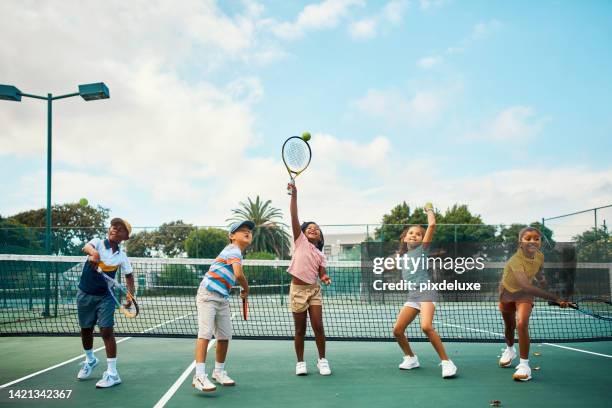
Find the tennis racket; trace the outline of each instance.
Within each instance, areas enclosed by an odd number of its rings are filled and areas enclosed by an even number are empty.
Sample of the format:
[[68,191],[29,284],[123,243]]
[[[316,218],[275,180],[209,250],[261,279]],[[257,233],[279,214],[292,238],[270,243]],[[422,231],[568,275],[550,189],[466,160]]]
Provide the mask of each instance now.
[[[302,173],[308,166],[311,160],[312,155],[310,146],[305,140],[297,136],[292,136],[285,141],[282,147],[282,158],[290,177],[290,183],[294,184],[295,177]],[[288,194],[291,195],[291,188],[288,188]]]
[[[609,299],[589,297],[591,298],[583,298],[567,306],[586,315],[599,319],[607,321],[612,321],[612,303]],[[548,302],[549,305],[554,306],[559,306],[558,302]]]
[[[133,295],[128,291],[126,287],[120,284],[119,282],[112,278],[102,271],[102,269],[98,267],[97,272],[101,274],[104,279],[106,280],[109,287],[109,291],[115,302],[119,306],[120,310],[126,317],[131,318],[135,318],[139,313],[139,307]],[[116,288],[123,292],[126,297],[126,303],[124,304],[120,303],[112,290]]]
[[243,320],[245,320],[246,321],[248,317],[248,302],[246,298],[243,298],[242,301],[242,306]]

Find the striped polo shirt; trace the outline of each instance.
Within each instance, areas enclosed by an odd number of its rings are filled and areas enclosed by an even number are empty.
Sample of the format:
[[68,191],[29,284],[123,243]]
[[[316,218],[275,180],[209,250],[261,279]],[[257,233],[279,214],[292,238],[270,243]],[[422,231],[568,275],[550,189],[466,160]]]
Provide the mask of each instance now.
[[234,244],[230,244],[224,248],[211,265],[208,271],[205,275],[200,285],[210,291],[216,292],[227,298],[229,296],[231,288],[235,285],[235,277],[232,265],[236,263],[242,264],[243,257],[240,248]]

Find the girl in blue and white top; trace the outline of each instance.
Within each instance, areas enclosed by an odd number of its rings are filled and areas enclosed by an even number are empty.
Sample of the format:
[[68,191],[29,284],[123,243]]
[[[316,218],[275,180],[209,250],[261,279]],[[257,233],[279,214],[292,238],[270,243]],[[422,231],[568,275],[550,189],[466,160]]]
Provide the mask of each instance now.
[[[442,373],[443,378],[453,377],[458,369],[448,357],[440,337],[433,327],[433,320],[436,302],[436,293],[431,291],[423,292],[417,290],[409,293],[408,297],[398,315],[393,331],[395,337],[404,354],[404,359],[398,368],[406,370],[416,368],[420,365],[417,356],[413,353],[405,333],[408,325],[412,323],[418,314],[420,314],[420,322],[422,331],[426,334],[429,340],[441,359]],[[422,259],[426,259],[427,251],[432,240],[436,225],[435,215],[431,204],[426,204],[425,209],[428,220],[428,225],[426,230],[420,225],[409,226],[403,231],[400,237],[400,244],[399,255]],[[416,270],[407,270],[403,271],[407,280],[417,283],[426,282],[428,278],[426,266],[422,262]]]

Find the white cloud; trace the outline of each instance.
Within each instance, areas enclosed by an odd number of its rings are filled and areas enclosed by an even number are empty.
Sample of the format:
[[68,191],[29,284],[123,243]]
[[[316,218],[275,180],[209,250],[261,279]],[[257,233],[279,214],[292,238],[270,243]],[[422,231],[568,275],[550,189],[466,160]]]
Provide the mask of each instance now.
[[388,29],[388,25],[396,25],[401,23],[405,11],[408,7],[409,3],[404,0],[392,0],[385,5],[380,12],[374,15],[352,22],[349,26],[348,30],[350,37],[356,40],[362,40],[371,39],[379,35],[379,32]]
[[296,39],[301,37],[308,31],[328,29],[334,28],[338,26],[341,20],[347,16],[350,8],[357,6],[363,6],[364,2],[361,0],[326,0],[319,3],[307,5],[299,14],[294,22],[288,22],[272,23],[271,29],[274,34],[281,38],[288,40]]
[[[468,34],[456,44],[448,47],[443,54],[449,57],[458,54],[465,52],[470,46],[476,42],[487,38],[503,27],[502,23],[495,19],[490,19],[492,20],[477,23],[472,28],[469,34]],[[421,58],[417,63],[418,66],[424,69],[429,69],[442,63],[444,60],[441,56],[432,55]]]
[[427,10],[444,6],[445,4],[449,3],[450,0],[419,0],[419,3],[422,10]]
[[450,102],[461,89],[460,84],[453,84],[445,88],[427,89],[418,90],[411,94],[408,94],[397,89],[389,90],[384,90],[372,89],[367,91],[366,95],[352,102],[351,106],[359,111],[375,117],[381,118],[396,124],[399,123],[407,123],[420,126],[435,123],[446,109]]
[[426,69],[430,69],[440,64],[443,60],[444,59],[438,56],[428,56],[421,58],[417,63],[417,65],[421,68]]
[[374,19],[364,19],[351,23],[349,27],[349,35],[354,39],[369,39],[375,37],[377,34],[377,21]]
[[534,137],[538,135],[542,129],[546,119],[537,118],[533,109],[528,106],[512,106],[501,111],[488,123],[484,125],[480,131],[469,133],[468,138],[498,141],[515,141]]

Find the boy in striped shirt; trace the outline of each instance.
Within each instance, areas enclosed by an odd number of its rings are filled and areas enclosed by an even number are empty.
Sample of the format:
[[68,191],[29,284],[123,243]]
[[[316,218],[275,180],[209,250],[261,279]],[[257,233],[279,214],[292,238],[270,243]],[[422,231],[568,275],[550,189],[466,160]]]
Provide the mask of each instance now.
[[232,333],[231,315],[229,305],[229,297],[231,288],[237,283],[242,287],[241,298],[246,298],[249,290],[248,283],[242,271],[243,252],[252,243],[252,232],[255,223],[248,221],[231,224],[229,234],[230,244],[225,247],[217,257],[204,277],[198,289],[196,301],[198,314],[198,337],[196,343],[196,373],[193,379],[192,386],[201,391],[208,392],[216,390],[216,386],[209,380],[205,370],[205,363],[208,346],[213,334],[217,342],[215,368],[212,375],[212,379],[223,386],[234,386],[235,382],[227,374],[224,367],[229,343]]

